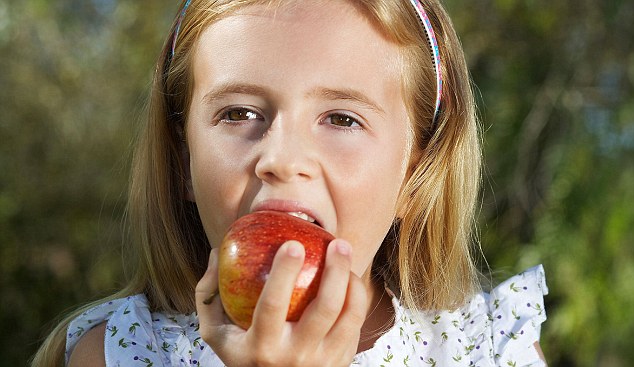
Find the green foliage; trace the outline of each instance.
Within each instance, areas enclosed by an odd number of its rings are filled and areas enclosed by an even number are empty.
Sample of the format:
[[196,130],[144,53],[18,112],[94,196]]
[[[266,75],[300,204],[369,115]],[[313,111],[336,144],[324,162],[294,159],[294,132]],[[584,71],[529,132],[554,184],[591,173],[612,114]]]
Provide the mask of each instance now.
[[18,1],[0,2],[0,140],[0,282],[3,291],[0,299],[1,365],[12,366],[23,365],[33,353],[55,318],[73,307],[110,292],[120,285],[122,278],[120,251],[123,231],[120,222],[125,207],[130,145],[147,91],[153,65],[171,21],[171,12],[176,12],[176,4],[166,1],[147,7],[135,1],[66,1]]
[[469,7],[458,1],[447,1],[463,41],[474,79],[479,91],[487,165],[481,217],[482,244],[493,271],[503,269],[510,273],[544,262],[550,291],[546,306],[549,319],[543,328],[542,345],[551,366],[629,366],[634,359],[634,352],[629,346],[634,335],[634,284],[631,280],[634,270],[634,119],[632,88],[634,83],[634,57],[632,35],[634,28],[634,3],[625,1],[562,1],[552,2],[495,0],[470,2]]
[[[567,0],[546,2],[530,0],[446,0],[446,4],[461,37],[478,92],[487,163],[480,220],[482,243],[492,269],[509,274],[539,263],[545,264],[550,292],[545,304],[549,318],[542,331],[542,346],[551,366],[629,366],[634,359],[631,342],[634,338],[634,180],[634,99],[632,93],[634,82],[634,3],[626,0]],[[120,254],[131,141],[142,110],[154,64],[178,3],[171,1],[140,2],[129,0],[8,1],[0,2],[0,232],[0,296],[1,365],[24,365],[58,315],[84,302],[112,292],[123,282]]]

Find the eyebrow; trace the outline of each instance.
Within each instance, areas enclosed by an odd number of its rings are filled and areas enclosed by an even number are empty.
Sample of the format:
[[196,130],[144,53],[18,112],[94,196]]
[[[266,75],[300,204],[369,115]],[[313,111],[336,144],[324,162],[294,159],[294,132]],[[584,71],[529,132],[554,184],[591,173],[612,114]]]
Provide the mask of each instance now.
[[[385,111],[381,108],[379,104],[363,93],[354,89],[348,88],[337,89],[322,87],[317,87],[307,93],[306,96],[312,98],[319,98],[332,101],[341,100],[350,101],[381,114],[385,114]],[[225,83],[213,89],[204,95],[202,99],[203,103],[210,103],[216,100],[232,94],[241,94],[265,97],[271,94],[271,90],[261,85],[245,83]]]
[[335,100],[344,100],[351,101],[364,107],[372,110],[381,114],[385,114],[385,111],[381,108],[379,104],[374,101],[362,92],[349,88],[335,89],[319,87],[314,89],[307,94],[310,97],[316,97],[334,101]]
[[227,83],[219,86],[213,89],[204,95],[202,99],[202,103],[210,103],[216,100],[232,94],[242,94],[258,96],[265,96],[270,93],[268,89],[262,86],[253,84],[235,83]]

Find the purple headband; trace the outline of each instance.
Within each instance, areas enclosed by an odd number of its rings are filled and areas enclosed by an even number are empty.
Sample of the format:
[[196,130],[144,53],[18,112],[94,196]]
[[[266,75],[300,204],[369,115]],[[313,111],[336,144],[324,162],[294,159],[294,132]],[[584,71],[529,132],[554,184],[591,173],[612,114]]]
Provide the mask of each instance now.
[[[438,43],[433,28],[426,11],[425,11],[420,0],[410,0],[420,20],[423,25],[432,55],[433,59],[434,68],[436,76],[436,97],[434,115],[433,121],[435,121],[439,112],[441,102],[443,81],[441,71],[441,63]],[[192,0],[187,0],[184,5],[179,16],[172,43],[171,53],[171,57],[174,58],[175,49],[182,22],[185,16],[187,10]]]
[[187,0],[183,7],[179,16],[176,28],[174,34],[172,42],[171,53],[171,58],[173,58],[175,53],[176,44],[180,31],[181,25],[185,16],[187,9],[191,3],[191,0]]
[[423,24],[432,55],[436,77],[436,96],[434,116],[433,120],[435,121],[439,112],[440,108],[442,93],[442,84],[441,63],[438,43],[435,34],[428,16],[420,1],[418,0],[410,0],[415,9],[420,20]]

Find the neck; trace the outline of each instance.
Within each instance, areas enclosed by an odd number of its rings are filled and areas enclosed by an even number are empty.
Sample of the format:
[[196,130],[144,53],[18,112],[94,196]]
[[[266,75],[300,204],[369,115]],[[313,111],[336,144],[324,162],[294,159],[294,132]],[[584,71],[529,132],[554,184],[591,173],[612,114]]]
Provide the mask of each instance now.
[[392,305],[391,298],[387,293],[382,280],[372,279],[369,273],[364,275],[366,287],[370,300],[366,314],[366,319],[361,329],[360,337],[357,354],[373,347],[376,340],[386,332],[394,323],[394,310]]

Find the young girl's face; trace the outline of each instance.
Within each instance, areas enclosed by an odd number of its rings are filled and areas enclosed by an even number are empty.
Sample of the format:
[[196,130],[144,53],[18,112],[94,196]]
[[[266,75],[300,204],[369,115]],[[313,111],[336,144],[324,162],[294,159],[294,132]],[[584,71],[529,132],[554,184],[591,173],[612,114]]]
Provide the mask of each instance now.
[[251,212],[264,209],[303,213],[337,237],[349,241],[353,247],[352,270],[360,276],[367,272],[378,249],[395,216],[397,197],[406,176],[412,139],[406,110],[401,93],[401,61],[398,47],[387,41],[357,9],[343,1],[298,2],[280,8],[252,6],[210,25],[200,36],[193,61],[194,89],[186,130],[189,153],[192,186],[189,197],[196,202],[205,230],[212,246],[217,247],[230,224],[239,217]]

